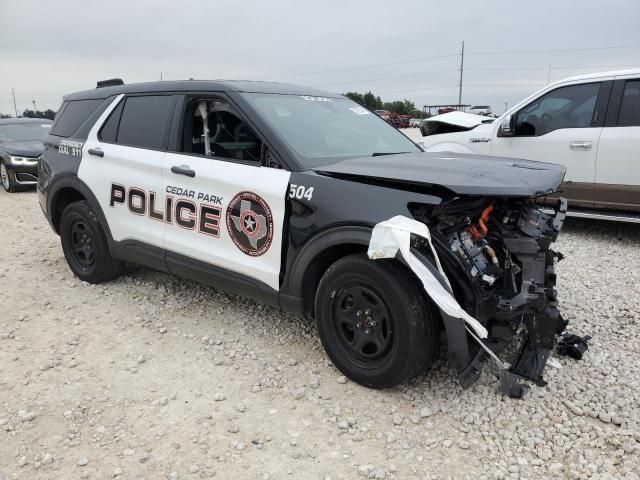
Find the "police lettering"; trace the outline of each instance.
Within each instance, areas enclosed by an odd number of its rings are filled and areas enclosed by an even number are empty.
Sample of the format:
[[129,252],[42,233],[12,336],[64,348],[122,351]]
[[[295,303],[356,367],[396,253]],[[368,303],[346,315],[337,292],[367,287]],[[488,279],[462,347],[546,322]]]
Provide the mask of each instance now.
[[[171,195],[166,195],[164,206],[155,191],[147,193],[144,189],[132,186],[128,188],[112,182],[109,206],[114,209],[118,205],[126,206],[131,213],[141,216],[146,216],[152,219],[176,225],[187,230],[196,230],[200,233],[219,238],[221,209],[215,206],[204,203],[197,203],[188,199],[196,196],[195,192],[174,187],[167,187],[167,193],[175,193],[183,198],[176,199]],[[206,199],[214,203],[222,204],[222,197],[205,194],[197,194],[198,199]]]

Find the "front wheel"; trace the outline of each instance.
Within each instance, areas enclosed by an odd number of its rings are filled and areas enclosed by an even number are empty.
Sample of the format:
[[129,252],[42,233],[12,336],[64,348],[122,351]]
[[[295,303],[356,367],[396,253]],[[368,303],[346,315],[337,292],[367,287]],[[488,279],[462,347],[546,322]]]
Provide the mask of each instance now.
[[391,387],[419,374],[429,365],[437,347],[437,325],[436,318],[422,296],[419,284],[404,265],[395,260],[370,260],[362,253],[341,258],[328,269],[320,280],[315,301],[315,316],[320,337],[328,356],[343,374],[359,384],[375,388]]
[[0,182],[5,190],[10,193],[16,192],[17,181],[16,183],[15,173],[6,166],[3,160],[0,159]]
[[105,235],[93,210],[86,201],[80,201],[67,206],[63,212],[60,224],[60,234],[63,251],[68,264],[76,276],[82,280],[91,283],[99,283],[113,279],[120,274],[122,263],[112,258],[110,253]]

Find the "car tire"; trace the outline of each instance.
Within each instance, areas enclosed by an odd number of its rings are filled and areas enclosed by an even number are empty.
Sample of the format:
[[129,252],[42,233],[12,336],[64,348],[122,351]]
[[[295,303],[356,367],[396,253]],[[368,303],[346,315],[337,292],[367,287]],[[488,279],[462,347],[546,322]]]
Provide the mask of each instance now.
[[437,316],[433,313],[431,305],[426,303],[416,280],[409,269],[395,259],[369,260],[365,254],[356,254],[342,258],[329,267],[320,280],[315,299],[315,317],[319,335],[326,352],[336,367],[347,377],[357,383],[374,388],[387,388],[401,383],[423,372],[430,364],[437,348],[438,332]]
[[110,280],[118,276],[122,271],[122,262],[115,260],[110,253],[106,237],[94,211],[86,201],[81,201],[69,204],[63,211],[60,224],[60,234],[63,251],[68,264],[71,269],[78,278],[89,283],[95,284]]
[[9,193],[13,193],[16,191],[17,183],[14,172],[8,167],[6,165],[3,160],[0,159],[0,182],[5,190]]

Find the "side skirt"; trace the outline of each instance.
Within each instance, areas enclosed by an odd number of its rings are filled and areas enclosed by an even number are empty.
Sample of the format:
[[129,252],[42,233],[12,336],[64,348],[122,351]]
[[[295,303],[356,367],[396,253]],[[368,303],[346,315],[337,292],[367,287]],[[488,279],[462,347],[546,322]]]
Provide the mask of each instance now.
[[278,299],[278,292],[267,285],[248,276],[224,269],[198,260],[137,241],[132,240],[119,242],[110,241],[109,246],[114,257],[120,260],[144,266],[167,273],[171,273],[227,292],[251,298],[270,305],[279,306]]

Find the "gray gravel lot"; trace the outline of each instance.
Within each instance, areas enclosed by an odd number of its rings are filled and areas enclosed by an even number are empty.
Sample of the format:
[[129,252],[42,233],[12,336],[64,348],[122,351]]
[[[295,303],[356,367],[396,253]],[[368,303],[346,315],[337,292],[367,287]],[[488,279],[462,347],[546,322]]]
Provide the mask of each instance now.
[[66,264],[57,238],[42,215],[34,193],[0,194],[0,479],[141,478],[341,479],[506,478],[640,478],[640,341],[640,226],[570,221],[556,246],[567,256],[559,266],[558,283],[563,312],[573,333],[592,335],[591,347],[582,362],[560,357],[561,369],[547,368],[545,388],[534,386],[521,401],[502,398],[491,375],[483,376],[481,383],[464,392],[443,362],[412,383],[387,391],[372,391],[345,380],[329,362],[311,324],[249,300],[232,296],[179,278],[140,268],[109,284],[93,286],[75,280]]

